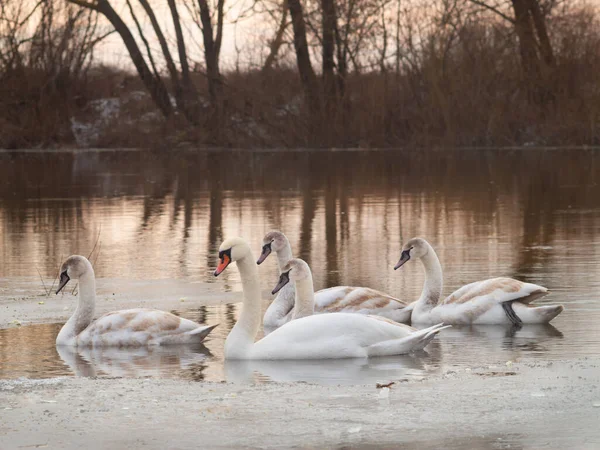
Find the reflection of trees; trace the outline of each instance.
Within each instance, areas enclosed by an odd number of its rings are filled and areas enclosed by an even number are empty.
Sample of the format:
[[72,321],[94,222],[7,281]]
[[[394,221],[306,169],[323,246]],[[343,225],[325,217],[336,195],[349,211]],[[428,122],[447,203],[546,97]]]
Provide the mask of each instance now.
[[522,228],[523,235],[522,242],[515,265],[515,270],[521,280],[534,282],[531,276],[535,271],[535,266],[543,262],[547,257],[547,247],[552,245],[556,229],[554,212],[562,206],[559,205],[560,189],[557,171],[545,171],[543,157],[534,162],[538,167],[537,171],[531,174],[531,181],[526,191],[521,194],[521,201],[523,209],[522,216],[523,223]]
[[336,202],[338,194],[337,190],[330,181],[325,190],[325,227],[326,249],[326,286],[335,286],[340,284],[339,268],[338,263],[338,246],[337,225]]
[[[587,225],[589,216],[564,212],[597,209],[599,195],[598,170],[593,152],[557,151],[500,152],[490,150],[446,152],[270,152],[169,152],[4,153],[0,155],[0,208],[2,255],[4,261],[16,258],[32,261],[48,274],[55,272],[60,256],[71,250],[89,251],[95,242],[100,220],[120,221],[120,205],[139,209],[137,235],[128,245],[148,244],[144,254],[151,256],[160,242],[175,247],[174,263],[186,264],[188,253],[204,255],[205,265],[212,267],[228,226],[249,230],[246,237],[253,238],[256,222],[268,221],[268,227],[282,228],[298,246],[298,255],[314,265],[316,255],[326,255],[323,278],[329,285],[349,281],[347,275],[337,275],[345,257],[367,257],[376,250],[384,260],[395,260],[388,242],[397,242],[401,231],[425,234],[436,239],[440,233],[458,242],[495,236],[501,226],[503,236],[512,236],[514,271],[525,276],[548,257],[544,249],[519,248],[552,246],[558,232],[567,236],[580,232],[582,239],[592,239],[597,231]],[[199,217],[200,241],[191,239],[194,218]],[[236,226],[234,211],[253,223]],[[320,216],[322,199],[324,230],[314,230]],[[252,208],[251,220],[242,212],[242,208]],[[164,231],[162,219],[172,212]],[[102,227],[102,241],[111,228]],[[324,242],[312,239],[324,235]]]
[[306,261],[310,261],[311,257],[312,244],[313,222],[315,217],[316,207],[315,190],[318,189],[316,185],[319,180],[315,180],[312,176],[308,176],[303,180],[302,197],[302,214],[299,244],[299,251],[298,256]]

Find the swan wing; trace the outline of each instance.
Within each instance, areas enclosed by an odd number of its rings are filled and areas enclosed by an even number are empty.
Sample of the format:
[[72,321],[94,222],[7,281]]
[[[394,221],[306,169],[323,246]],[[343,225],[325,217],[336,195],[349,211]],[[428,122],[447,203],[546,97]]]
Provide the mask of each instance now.
[[371,313],[401,309],[407,306],[405,302],[374,289],[362,287],[338,286],[336,287],[320,290],[315,293],[315,310],[318,312],[354,312],[363,311]]
[[[391,321],[378,316],[374,317],[360,314],[340,313],[333,313],[310,316],[294,320],[277,329],[253,345],[251,352],[251,359],[327,359],[369,356],[369,347],[385,341],[405,338],[419,331],[411,327]],[[408,345],[395,347],[397,352],[387,354],[402,354],[407,352]],[[421,341],[414,341],[415,346]]]
[[194,322],[164,311],[140,308],[111,312],[103,315],[94,322],[79,335],[77,340],[79,345],[104,346],[135,346],[201,342],[215,326],[202,326]]
[[484,303],[499,304],[517,300],[522,303],[529,303],[548,294],[549,291],[544,287],[535,284],[522,282],[511,278],[500,277],[471,283],[462,287],[454,292],[442,301],[439,305],[463,305],[466,303]]

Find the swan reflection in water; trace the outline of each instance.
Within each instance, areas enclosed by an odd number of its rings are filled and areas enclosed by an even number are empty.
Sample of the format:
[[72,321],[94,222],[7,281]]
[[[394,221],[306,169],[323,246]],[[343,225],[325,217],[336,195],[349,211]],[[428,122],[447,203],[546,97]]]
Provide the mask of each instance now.
[[275,382],[304,382],[322,384],[372,384],[413,378],[443,372],[443,365],[468,367],[511,360],[533,353],[544,355],[548,354],[547,344],[563,337],[562,333],[551,324],[526,325],[521,328],[502,326],[473,325],[464,327],[454,326],[445,330],[425,351],[410,355],[332,360],[311,360],[245,361],[215,359],[204,345],[193,345],[133,348],[88,348],[56,347],[59,355],[77,376],[145,377],[178,378],[200,381],[222,381],[222,370],[206,370],[207,368],[224,365],[225,381],[238,383]]
[[330,384],[344,384],[348,385],[367,384],[420,376],[428,372],[429,354],[423,351],[413,355],[391,356],[367,358],[308,360],[228,360],[224,361],[226,381],[237,383],[251,383],[267,379],[276,382],[305,382],[325,385]]
[[[454,326],[445,330],[443,334],[439,336],[439,346],[431,351],[432,356],[438,358],[438,363],[454,366],[464,366],[469,367],[482,364],[497,363],[509,360],[515,361],[522,357],[538,356],[549,357],[553,348],[550,344],[555,344],[557,339],[563,339],[563,334],[551,324],[532,324],[519,327],[500,325],[476,325]],[[444,357],[444,355],[451,355],[451,357]]]
[[85,347],[79,348],[64,346],[57,346],[56,349],[60,357],[77,376],[91,377],[104,376],[129,378],[146,377],[175,378],[192,379],[198,381],[205,379],[204,371],[207,365],[207,361],[211,355],[210,351],[202,344],[127,348],[106,347],[90,348]]

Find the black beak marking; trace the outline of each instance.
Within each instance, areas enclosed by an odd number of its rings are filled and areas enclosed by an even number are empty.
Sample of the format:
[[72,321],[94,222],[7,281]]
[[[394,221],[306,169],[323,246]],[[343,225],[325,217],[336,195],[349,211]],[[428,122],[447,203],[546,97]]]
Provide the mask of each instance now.
[[272,250],[271,245],[271,241],[267,244],[263,245],[261,254],[258,260],[257,261],[257,265],[260,265],[270,254]]
[[408,250],[404,250],[401,254],[400,260],[398,262],[394,267],[394,270],[396,270],[406,263],[406,262],[410,260],[410,249]]
[[214,270],[214,275],[215,277],[222,273],[232,261],[231,254],[231,248],[227,249],[219,252],[219,264],[215,271]]
[[278,284],[275,287],[272,292],[273,295],[280,291],[285,285],[289,283],[290,279],[289,278],[289,274],[289,270],[286,272],[281,273]]
[[58,294],[66,285],[69,282],[70,278],[68,275],[66,270],[60,274],[59,284],[57,290],[56,289],[56,294]]

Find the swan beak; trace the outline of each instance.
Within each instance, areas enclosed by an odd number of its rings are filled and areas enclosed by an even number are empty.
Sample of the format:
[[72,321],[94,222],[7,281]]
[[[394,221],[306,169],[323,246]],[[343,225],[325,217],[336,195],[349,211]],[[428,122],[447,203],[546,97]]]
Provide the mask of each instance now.
[[66,271],[65,271],[61,273],[58,287],[56,291],[56,294],[58,294],[66,285],[69,282],[70,278],[67,273]]
[[261,254],[257,261],[257,265],[260,265],[270,254],[272,250],[271,247],[271,242],[267,244],[263,245]]
[[410,255],[409,250],[404,250],[401,254],[400,260],[398,262],[394,267],[394,270],[396,270],[406,263],[406,262],[410,260]]
[[272,291],[273,295],[280,291],[285,285],[289,283],[290,279],[289,278],[289,271],[281,273],[278,284],[275,287]]
[[220,260],[219,264],[214,273],[215,277],[221,274],[227,267],[231,262],[229,255],[225,254],[224,254]]

